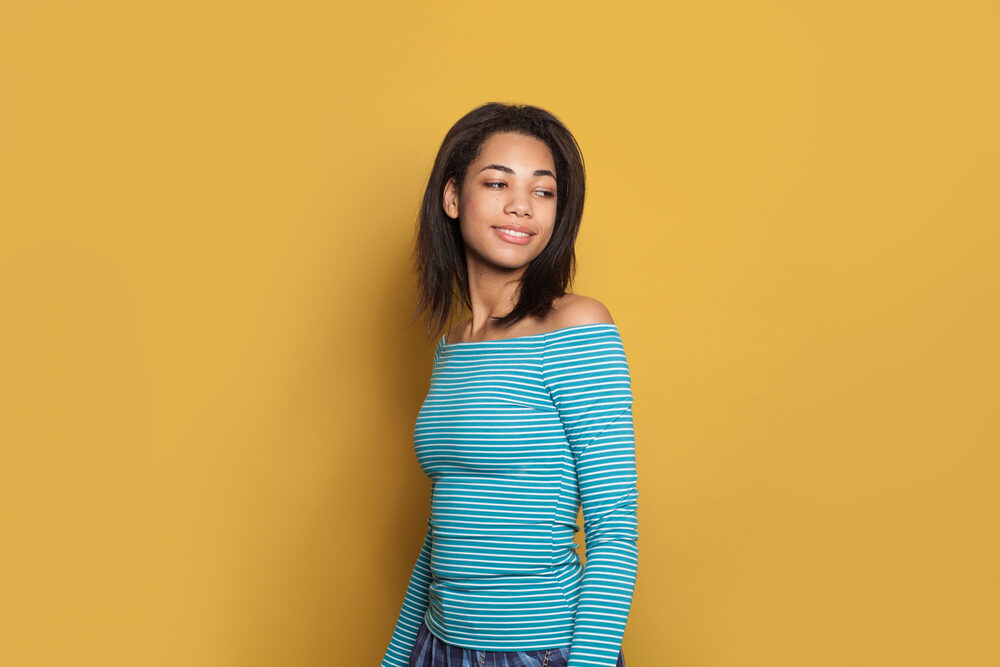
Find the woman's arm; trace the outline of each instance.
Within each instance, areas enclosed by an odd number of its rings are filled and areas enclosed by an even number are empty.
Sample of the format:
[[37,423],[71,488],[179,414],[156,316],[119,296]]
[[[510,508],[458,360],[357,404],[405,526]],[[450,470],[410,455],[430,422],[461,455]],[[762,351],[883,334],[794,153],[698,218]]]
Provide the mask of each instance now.
[[408,584],[400,613],[386,652],[381,663],[381,667],[407,667],[417,634],[428,605],[428,588],[431,578],[429,565],[430,561],[432,537],[429,521],[428,528]]
[[637,532],[637,483],[630,374],[620,334],[615,324],[601,323],[551,333],[546,338],[543,363],[543,379],[558,410],[575,462],[583,511],[586,540],[586,559],[568,667],[615,667],[631,603],[638,563]]

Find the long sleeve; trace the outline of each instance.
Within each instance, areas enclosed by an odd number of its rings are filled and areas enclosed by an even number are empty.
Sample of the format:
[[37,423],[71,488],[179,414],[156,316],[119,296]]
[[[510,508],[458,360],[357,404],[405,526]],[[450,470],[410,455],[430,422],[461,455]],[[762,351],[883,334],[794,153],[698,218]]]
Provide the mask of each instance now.
[[381,663],[381,667],[407,667],[417,634],[428,605],[428,588],[431,580],[430,561],[432,538],[431,528],[428,520],[428,528],[422,546],[411,574],[397,622],[386,652]]
[[637,482],[630,373],[620,335],[614,323],[574,328],[546,341],[543,362],[543,380],[557,408],[575,461],[586,535],[586,559],[574,627],[568,667],[615,667],[633,595],[638,563]]

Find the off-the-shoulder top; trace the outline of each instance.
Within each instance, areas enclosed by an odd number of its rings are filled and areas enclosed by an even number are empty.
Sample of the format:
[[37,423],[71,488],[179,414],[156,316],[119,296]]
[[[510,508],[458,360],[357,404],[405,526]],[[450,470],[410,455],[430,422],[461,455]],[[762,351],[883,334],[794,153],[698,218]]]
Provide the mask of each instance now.
[[[488,651],[532,650],[570,646],[569,667],[612,667],[616,664],[632,598],[637,569],[637,483],[630,372],[617,324],[599,323],[573,326],[546,333],[499,340],[448,344],[443,335],[434,350],[431,384],[415,422],[414,443],[417,460],[431,481],[432,499],[426,535],[410,578],[396,626],[381,667],[405,667],[422,620],[430,632],[448,644]],[[586,539],[586,565],[582,565],[574,539],[577,513],[582,506]]]

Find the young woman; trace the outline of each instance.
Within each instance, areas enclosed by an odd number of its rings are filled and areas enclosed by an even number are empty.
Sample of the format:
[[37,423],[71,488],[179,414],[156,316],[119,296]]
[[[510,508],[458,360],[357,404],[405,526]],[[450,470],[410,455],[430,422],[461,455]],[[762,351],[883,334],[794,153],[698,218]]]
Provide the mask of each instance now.
[[[427,312],[431,332],[441,333],[459,302],[470,316],[448,329],[435,346],[429,390],[415,422],[414,441],[417,459],[432,483],[432,500],[426,533],[381,667],[625,667],[621,646],[637,571],[637,485],[630,374],[620,334],[607,309],[598,300],[566,292],[574,272],[574,245],[582,214],[585,190],[584,163],[575,139],[555,116],[537,107],[491,103],[472,110],[449,130],[437,155],[421,207],[415,255],[420,282],[416,316]],[[582,566],[574,538],[582,505],[586,543],[586,564]]]

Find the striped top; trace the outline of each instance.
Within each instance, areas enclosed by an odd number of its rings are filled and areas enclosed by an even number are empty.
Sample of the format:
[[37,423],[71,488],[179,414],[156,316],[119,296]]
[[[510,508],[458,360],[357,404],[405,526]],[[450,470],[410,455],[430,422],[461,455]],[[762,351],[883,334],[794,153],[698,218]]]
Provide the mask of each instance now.
[[[456,646],[491,651],[532,650],[570,646],[569,667],[615,667],[633,594],[637,568],[637,485],[630,374],[620,334],[615,323],[597,323],[569,327],[546,333],[499,340],[448,344],[443,335],[435,349],[429,390],[415,421],[414,442],[418,462],[431,481],[432,497],[427,532],[410,578],[396,625],[381,667],[406,667],[421,621],[442,641]],[[586,538],[586,566],[582,566],[574,538],[581,504]]]

